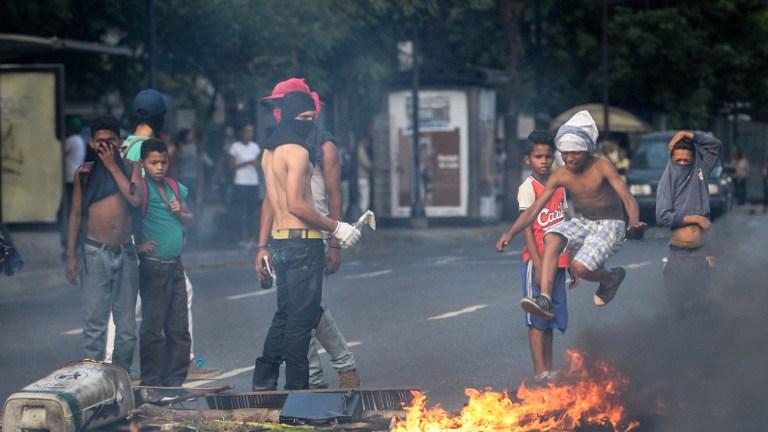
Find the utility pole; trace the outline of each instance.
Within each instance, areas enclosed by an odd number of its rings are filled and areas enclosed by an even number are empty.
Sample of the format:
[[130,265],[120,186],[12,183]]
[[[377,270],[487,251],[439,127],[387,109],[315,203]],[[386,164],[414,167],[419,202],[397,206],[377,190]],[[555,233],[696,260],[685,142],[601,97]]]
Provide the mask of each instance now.
[[542,43],[542,21],[541,0],[535,0],[534,7],[534,16],[535,28],[534,32],[535,54],[535,68],[536,72],[535,77],[535,92],[536,96],[534,106],[534,123],[536,128],[540,128],[540,115],[544,108],[541,102],[543,100],[542,87]]
[[148,67],[149,87],[154,89],[156,86],[156,72],[157,68],[156,59],[156,29],[155,6],[155,0],[146,0],[147,8],[148,38]]
[[608,0],[602,0],[602,63],[601,67],[602,71],[602,82],[603,104],[604,128],[603,133],[606,137],[610,132],[610,123],[609,80],[608,51],[607,25],[608,27]]
[[413,155],[411,171],[411,226],[414,228],[426,228],[427,224],[426,216],[421,197],[420,164],[420,142],[419,109],[419,45],[418,41],[419,37],[419,21],[416,17],[413,30],[412,51],[412,86],[411,90],[412,110],[412,149]]

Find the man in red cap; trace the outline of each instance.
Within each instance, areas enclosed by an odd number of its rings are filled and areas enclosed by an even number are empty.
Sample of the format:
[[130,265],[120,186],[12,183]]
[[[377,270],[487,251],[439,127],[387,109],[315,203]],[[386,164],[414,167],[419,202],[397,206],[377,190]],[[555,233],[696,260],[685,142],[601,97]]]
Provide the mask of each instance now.
[[[327,388],[328,385],[324,377],[317,346],[318,340],[330,356],[332,365],[339,375],[339,386],[345,388],[359,387],[360,383],[356,370],[356,361],[324,301],[322,307],[322,314],[314,330],[315,336],[311,339],[309,351],[309,383],[311,388]],[[314,163],[311,184],[313,198],[316,210],[325,215],[338,220],[342,218],[341,169],[334,136],[316,124],[308,139],[309,144],[316,148],[317,159]],[[278,103],[287,92],[302,92],[311,95],[315,105],[316,115],[320,114],[322,106],[318,93],[312,92],[303,78],[293,78],[279,82],[274,88],[271,95],[261,99],[272,104]],[[339,242],[332,236],[326,236],[326,263],[324,271],[327,276],[338,271],[341,264],[341,256]],[[262,211],[259,240],[259,245],[265,245],[269,239],[269,233],[272,223],[270,211]],[[255,264],[259,278],[263,280],[270,277],[263,268],[264,258],[269,256],[269,252],[264,248],[259,248]],[[272,105],[273,111],[276,121],[280,122],[282,113],[278,105]]]

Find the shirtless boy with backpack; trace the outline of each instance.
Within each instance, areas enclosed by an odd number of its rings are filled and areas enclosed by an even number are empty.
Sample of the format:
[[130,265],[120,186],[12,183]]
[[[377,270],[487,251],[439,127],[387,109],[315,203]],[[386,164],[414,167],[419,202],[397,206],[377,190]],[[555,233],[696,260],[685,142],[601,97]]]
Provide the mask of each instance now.
[[593,300],[597,306],[603,306],[613,299],[626,274],[625,270],[619,267],[608,270],[604,268],[605,262],[621,248],[625,238],[624,208],[628,216],[629,230],[640,230],[646,225],[639,221],[638,204],[611,163],[595,156],[598,129],[588,111],[579,111],[557,131],[555,142],[557,150],[561,153],[565,165],[550,176],[543,191],[526,211],[522,212],[514,224],[497,242],[496,248],[500,253],[519,232],[531,224],[559,187],[565,187],[576,208],[580,210],[583,216],[565,221],[546,229],[540,281],[541,294],[521,300],[521,306],[528,312],[550,319],[554,317],[551,298],[559,255],[566,249],[573,258],[571,270],[575,277],[600,283]]

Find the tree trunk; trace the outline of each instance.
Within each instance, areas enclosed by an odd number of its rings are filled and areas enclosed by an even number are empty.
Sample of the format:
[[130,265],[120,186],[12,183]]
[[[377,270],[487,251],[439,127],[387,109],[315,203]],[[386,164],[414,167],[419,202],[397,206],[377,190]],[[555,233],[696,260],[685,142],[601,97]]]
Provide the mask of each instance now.
[[504,117],[505,144],[506,152],[503,211],[502,216],[506,221],[516,218],[518,211],[518,206],[516,198],[521,176],[521,170],[522,150],[517,135],[517,123],[519,107],[519,74],[518,70],[519,60],[522,54],[522,46],[520,32],[520,18],[523,5],[523,1],[507,0],[497,0],[497,8],[505,30],[507,49],[506,67],[508,78],[506,93],[507,107]]

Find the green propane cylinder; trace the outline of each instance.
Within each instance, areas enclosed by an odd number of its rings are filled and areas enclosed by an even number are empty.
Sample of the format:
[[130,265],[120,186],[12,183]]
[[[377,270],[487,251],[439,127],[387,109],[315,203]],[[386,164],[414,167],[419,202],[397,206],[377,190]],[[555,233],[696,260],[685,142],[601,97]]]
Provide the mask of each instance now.
[[105,363],[89,361],[71,363],[11,395],[5,402],[3,425],[3,432],[20,432],[28,430],[58,432],[74,432],[101,427],[125,418],[134,408],[134,400],[129,373],[120,367]]

